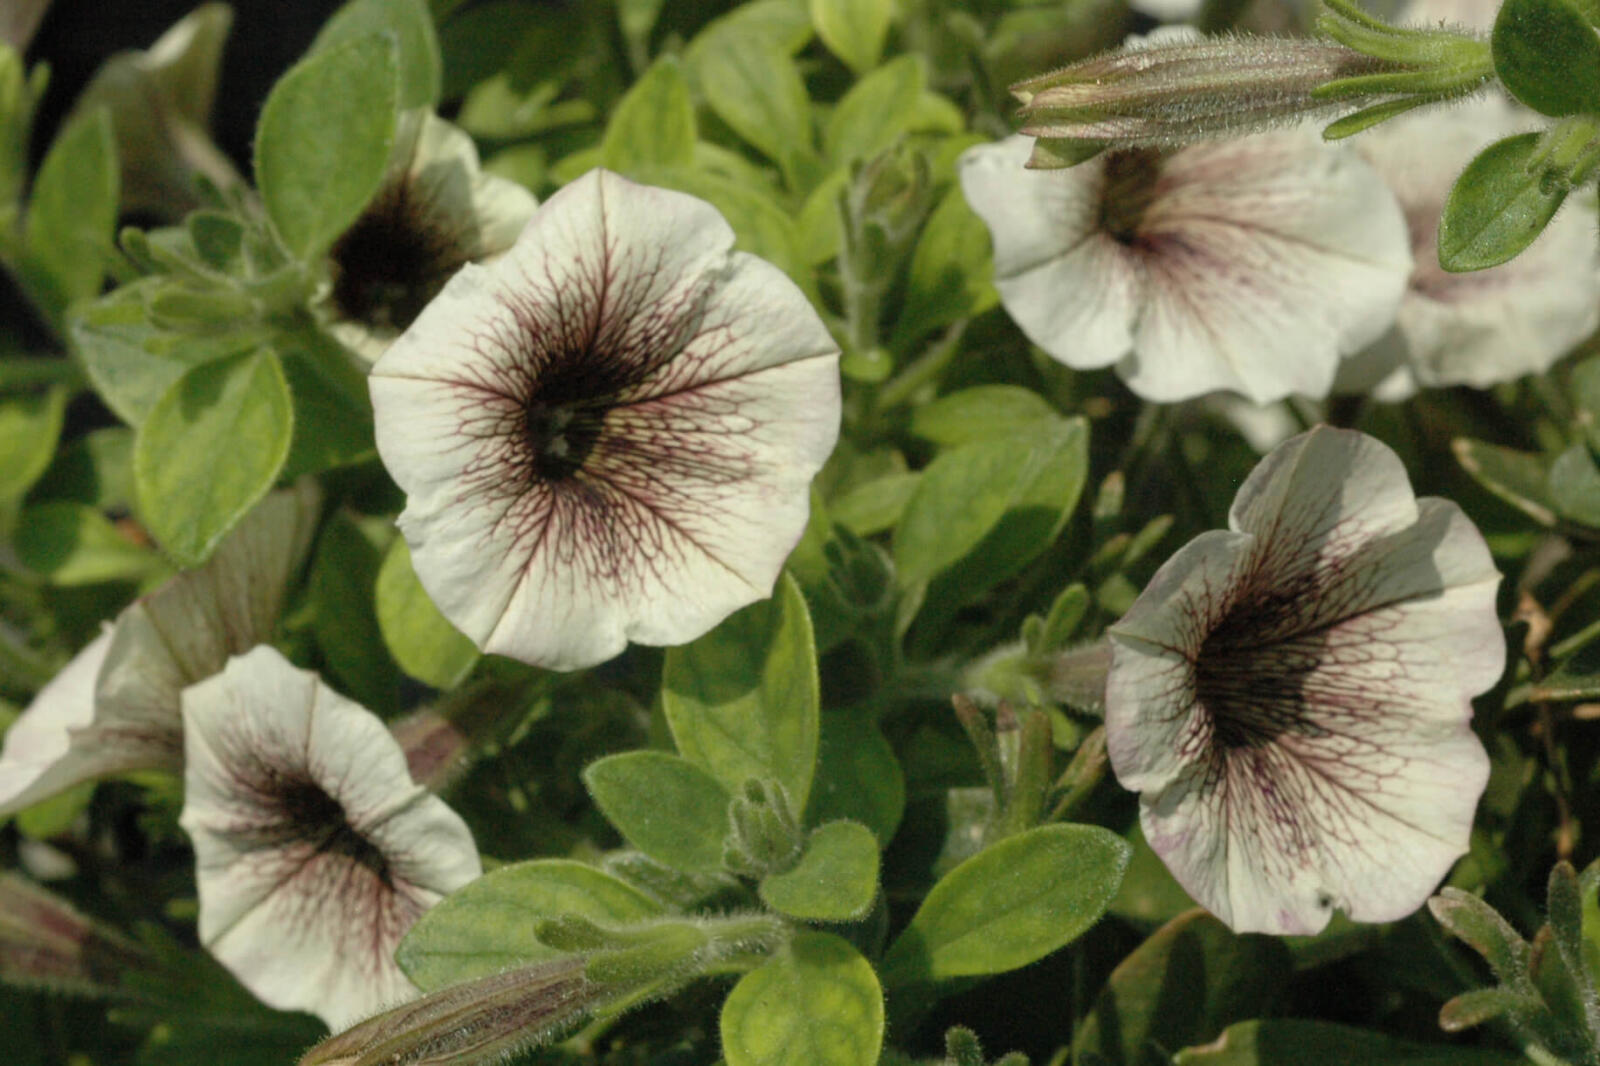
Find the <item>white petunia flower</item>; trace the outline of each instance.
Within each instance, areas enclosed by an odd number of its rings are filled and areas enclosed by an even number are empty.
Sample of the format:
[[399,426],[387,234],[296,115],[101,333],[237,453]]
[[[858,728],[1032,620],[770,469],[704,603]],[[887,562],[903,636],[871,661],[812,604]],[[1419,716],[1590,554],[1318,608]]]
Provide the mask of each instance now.
[[295,668],[268,645],[231,659],[222,672],[184,690],[185,804],[180,820],[196,850],[200,940],[254,993],[272,1007],[313,1011],[335,1030],[417,993],[393,959],[395,948],[417,918],[443,896],[479,876],[482,868],[469,828],[445,803],[412,780],[401,748],[377,716],[322,684],[315,674]]
[[1396,920],[1419,907],[1467,844],[1476,804],[1488,777],[1488,758],[1469,725],[1472,696],[1492,687],[1502,672],[1506,649],[1494,606],[1497,575],[1482,537],[1453,502],[1415,497],[1398,458],[1387,447],[1359,433],[1320,427],[1284,443],[1259,463],[1233,501],[1229,530],[1203,533],[1166,562],[1110,636],[1115,651],[1107,688],[1106,738],[1113,769],[1124,787],[1141,793],[1141,821],[1147,839],[1189,894],[1238,932],[1315,933],[1338,907],[1362,922]]
[[521,184],[483,172],[471,136],[427,110],[403,113],[389,171],[372,201],[329,251],[331,285],[325,301],[331,334],[370,361],[377,359],[464,264],[488,260],[510,248],[538,203]]
[[180,574],[128,607],[44,688],[7,732],[0,754],[0,816],[13,813],[86,781],[133,770],[178,770],[182,765],[181,692],[185,686],[221,670],[229,657],[269,638],[279,614],[289,580],[307,551],[318,508],[318,494],[308,482],[298,489],[269,494],[222,542],[204,566]]
[[713,207],[687,194],[642,186],[599,169],[566,186],[539,209],[513,250],[490,266],[464,268],[375,366],[370,377],[379,453],[408,500],[400,521],[419,580],[448,619],[484,649],[560,670],[590,665],[614,656],[630,641],[659,645],[690,641],[745,604],[767,595],[807,520],[809,482],[835,444],[841,415],[836,346],[803,295],[775,266],[733,249],[733,232]]
[[967,150],[959,167],[963,191],[993,237],[996,284],[1008,312],[1028,337],[1054,358],[1079,370],[1113,366],[1133,390],[1151,401],[1178,401],[1218,390],[1236,391],[1259,403],[1294,395],[1326,396],[1341,357],[1369,343],[1390,325],[1412,266],[1404,222],[1393,197],[1370,167],[1348,151],[1324,146],[1309,132],[1298,130],[1194,145],[1164,155],[1147,148],[1111,152],[1067,170],[1024,170],[1033,141],[1022,136]]
[[1346,392],[1372,391],[1382,400],[1400,400],[1422,387],[1457,385],[1486,387],[1545,370],[1600,325],[1600,250],[1594,238],[1595,216],[1586,198],[1575,197],[1526,251],[1500,266],[1466,273],[1449,273],[1439,266],[1436,240],[1442,208],[1456,178],[1474,155],[1498,139],[1534,128],[1536,117],[1498,97],[1486,97],[1452,109],[1435,109],[1389,121],[1355,138],[1353,142],[1394,191],[1408,220],[1415,266],[1394,327],[1366,351],[1342,365],[1335,389]]

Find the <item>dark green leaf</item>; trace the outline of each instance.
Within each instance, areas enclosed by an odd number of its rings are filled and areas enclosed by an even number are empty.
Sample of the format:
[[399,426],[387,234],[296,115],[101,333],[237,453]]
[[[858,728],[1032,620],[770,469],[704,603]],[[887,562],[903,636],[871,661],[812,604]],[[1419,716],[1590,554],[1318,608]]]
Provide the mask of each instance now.
[[1443,209],[1438,236],[1439,263],[1445,270],[1460,272],[1492,267],[1513,258],[1536,239],[1566,198],[1567,188],[1551,179],[1534,163],[1540,147],[1541,133],[1533,132],[1505,138],[1484,149],[1471,161],[1452,187]]
[[1517,1066],[1527,1061],[1523,1056],[1497,1050],[1405,1041],[1377,1032],[1327,1022],[1295,1019],[1250,1020],[1230,1026],[1215,1044],[1183,1050],[1172,1060],[1175,1066],[1376,1066]]
[[25,276],[47,314],[58,322],[69,303],[98,294],[112,246],[119,201],[119,173],[111,121],[105,109],[99,107],[69,123],[49,150],[35,179],[28,213]]
[[1463,469],[1487,490],[1547,526],[1554,526],[1557,520],[1555,502],[1550,499],[1548,485],[1549,460],[1541,455],[1521,452],[1480,441],[1460,437],[1453,442],[1453,450]]
[[398,709],[399,673],[386,651],[375,611],[375,593],[382,554],[349,514],[337,513],[324,524],[311,568],[309,586],[314,609],[311,628],[327,668],[342,689],[369,709],[385,714]]
[[1600,112],[1600,39],[1580,3],[1569,0],[1505,0],[1499,10],[1492,33],[1492,50],[1496,73],[1509,91],[1530,108],[1552,116]]
[[354,221],[377,190],[387,167],[397,122],[397,50],[394,36],[361,36],[306,57],[279,80],[263,106],[255,143],[255,177],[268,214],[291,253],[308,260],[320,255]]
[[21,564],[56,585],[68,586],[143,579],[167,569],[158,554],[126,538],[95,507],[69,502],[47,502],[23,509],[13,536],[13,547]]
[[849,710],[825,711],[821,717],[821,733],[817,771],[805,820],[807,824],[818,824],[846,817],[864,823],[874,831],[880,843],[886,846],[898,827],[905,808],[906,792],[904,777],[894,750],[879,728],[866,716]]
[[1580,443],[1571,446],[1556,457],[1548,472],[1548,496],[1563,519],[1593,528],[1600,528],[1600,472],[1587,445]]
[[21,500],[50,465],[61,432],[68,391],[57,386],[42,393],[0,396],[0,507]]

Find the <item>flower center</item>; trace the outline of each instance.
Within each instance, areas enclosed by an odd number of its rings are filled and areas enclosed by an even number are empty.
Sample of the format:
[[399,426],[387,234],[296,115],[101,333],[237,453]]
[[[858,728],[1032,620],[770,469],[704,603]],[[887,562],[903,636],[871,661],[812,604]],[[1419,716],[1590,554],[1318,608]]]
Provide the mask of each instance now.
[[341,804],[319,786],[309,781],[297,781],[283,786],[280,801],[285,821],[301,839],[318,839],[317,853],[340,855],[371,870],[384,884],[390,880],[389,864],[382,852],[351,825]]
[[461,235],[452,231],[425,202],[414,198],[406,181],[385,188],[330,250],[334,279],[332,298],[342,317],[376,327],[402,330],[410,325],[442,288],[451,275],[466,262]]
[[1100,214],[1100,227],[1120,243],[1133,244],[1139,239],[1141,224],[1155,196],[1156,183],[1162,160],[1160,153],[1153,149],[1128,149],[1108,153],[1103,164],[1104,182],[1101,193]]
[[561,481],[576,474],[600,438],[604,420],[604,409],[591,404],[549,405],[532,401],[525,411],[525,426],[535,474],[543,481]]

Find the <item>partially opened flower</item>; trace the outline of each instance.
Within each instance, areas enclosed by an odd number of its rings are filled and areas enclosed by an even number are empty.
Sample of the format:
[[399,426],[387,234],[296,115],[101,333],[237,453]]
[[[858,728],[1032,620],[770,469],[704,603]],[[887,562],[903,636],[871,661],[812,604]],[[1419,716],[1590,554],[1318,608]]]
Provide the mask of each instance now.
[[541,207],[512,251],[489,267],[463,269],[376,365],[370,378],[379,454],[408,499],[400,520],[417,574],[446,617],[484,649],[563,670],[615,656],[629,640],[658,645],[691,641],[737,608],[767,595],[807,520],[809,482],[836,442],[840,413],[837,348],[804,295],[775,266],[733,249],[733,232],[712,206],[684,194],[635,184],[605,171],[594,171],[565,187]]
[[185,805],[180,819],[196,851],[200,939],[250,990],[272,1007],[311,1010],[336,1029],[416,994],[392,957],[416,918],[440,898],[478,876],[482,869],[469,828],[445,803],[412,780],[399,745],[376,715],[323,685],[317,675],[296,669],[268,645],[231,659],[223,672],[184,691]]
[[0,816],[15,812],[85,781],[133,770],[178,770],[182,765],[181,692],[185,686],[219,671],[230,657],[270,638],[293,573],[306,553],[318,506],[318,494],[311,485],[268,495],[222,542],[204,566],[180,574],[128,607],[42,690],[7,732],[0,754]]
[[1412,266],[1405,224],[1395,200],[1374,171],[1351,152],[1322,145],[1308,131],[1292,131],[1189,146],[1166,154],[1154,149],[1115,150],[1067,170],[1024,170],[1032,140],[1021,136],[967,151],[959,176],[967,199],[993,237],[996,282],[1004,306],[1026,335],[1055,359],[1080,370],[1113,366],[1133,390],[1149,400],[1174,401],[1226,389],[1262,403],[1292,395],[1326,396],[1341,358],[1375,339],[1390,325]]
[[492,258],[510,247],[535,209],[536,200],[521,184],[483,172],[471,136],[427,110],[403,113],[389,170],[374,198],[328,252],[332,284],[326,300],[330,332],[360,355],[374,361],[463,265]]
[[1386,122],[1356,138],[1353,142],[1395,192],[1409,225],[1415,265],[1393,329],[1340,369],[1338,391],[1373,391],[1382,399],[1402,399],[1420,387],[1463,385],[1486,387],[1547,369],[1600,325],[1600,250],[1594,238],[1595,215],[1586,198],[1575,197],[1528,249],[1502,265],[1471,272],[1450,274],[1439,265],[1437,234],[1444,203],[1457,176],[1476,153],[1500,138],[1534,128],[1536,117],[1495,96],[1447,110],[1434,110]]
[[1494,685],[1504,667],[1505,645],[1493,605],[1498,579],[1483,538],[1453,502],[1414,496],[1398,458],[1379,442],[1358,433],[1320,427],[1280,445],[1255,468],[1233,501],[1229,530],[1204,533],[1169,559],[1110,635],[1115,653],[1107,687],[1106,730],[1112,767],[1124,787],[1141,793],[1141,819],[1147,839],[1189,894],[1237,931],[1314,933],[1339,909],[1362,921],[1396,920],[1420,906],[1467,844],[1476,804],[1487,780],[1488,758],[1470,727],[1471,697]]

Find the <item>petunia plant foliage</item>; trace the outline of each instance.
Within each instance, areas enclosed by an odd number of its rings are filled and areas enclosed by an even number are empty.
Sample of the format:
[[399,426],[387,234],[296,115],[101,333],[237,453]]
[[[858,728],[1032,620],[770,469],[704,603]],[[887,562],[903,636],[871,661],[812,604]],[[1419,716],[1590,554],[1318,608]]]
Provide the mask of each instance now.
[[6,1063],[163,1066],[680,1066],[1286,1066],[1291,1062],[1600,1065],[1600,237],[1600,22],[1573,0],[1414,0],[1407,4],[982,0],[348,0],[321,5],[70,5],[0,11],[0,1008]]

